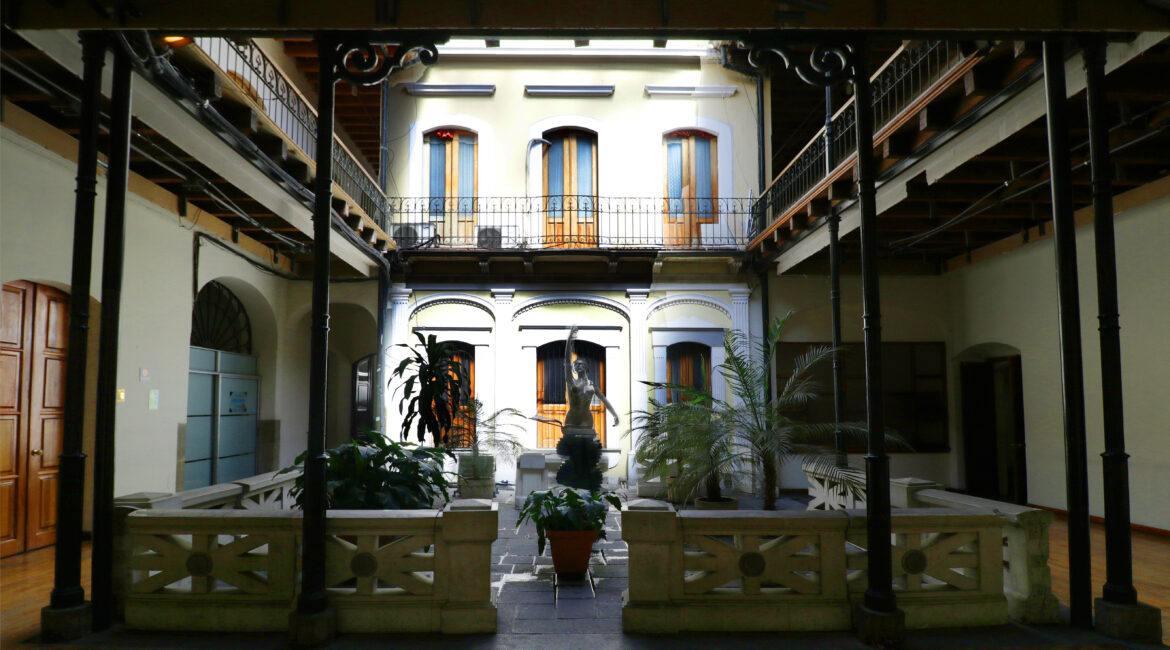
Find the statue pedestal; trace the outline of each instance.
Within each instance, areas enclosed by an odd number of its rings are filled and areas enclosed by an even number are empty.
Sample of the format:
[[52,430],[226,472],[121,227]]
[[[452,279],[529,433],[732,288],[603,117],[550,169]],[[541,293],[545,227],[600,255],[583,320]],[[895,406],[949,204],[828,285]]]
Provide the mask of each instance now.
[[563,485],[593,491],[599,490],[602,482],[602,474],[599,464],[601,457],[601,445],[597,435],[591,426],[567,426],[563,426],[563,435],[557,446],[557,453],[566,459],[556,475],[557,482]]

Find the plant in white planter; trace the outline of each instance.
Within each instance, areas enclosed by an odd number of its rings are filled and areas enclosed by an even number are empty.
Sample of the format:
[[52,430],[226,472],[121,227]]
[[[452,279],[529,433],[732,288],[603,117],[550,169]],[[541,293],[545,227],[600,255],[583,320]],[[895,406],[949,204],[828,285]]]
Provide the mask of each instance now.
[[501,409],[489,415],[485,413],[483,405],[478,399],[473,398],[464,410],[462,417],[457,418],[451,430],[453,439],[470,440],[469,453],[459,454],[458,481],[460,495],[464,498],[492,498],[494,494],[496,464],[507,466],[514,464],[517,454],[523,449],[517,437],[522,428],[513,419],[524,417],[518,410],[510,408]]

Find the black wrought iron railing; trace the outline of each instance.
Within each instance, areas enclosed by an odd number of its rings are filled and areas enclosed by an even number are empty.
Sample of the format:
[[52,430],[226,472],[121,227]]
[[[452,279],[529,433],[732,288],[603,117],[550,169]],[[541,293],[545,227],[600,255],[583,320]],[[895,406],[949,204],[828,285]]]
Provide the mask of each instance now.
[[[199,37],[194,39],[195,44],[232,79],[235,83],[272,121],[289,139],[311,159],[316,159],[317,116],[315,110],[287,79],[276,65],[252,40],[215,37]],[[335,139],[333,144],[334,180],[384,231],[387,226],[385,197],[378,185],[347,148]]]
[[748,242],[747,227],[753,198],[679,199],[567,195],[562,196],[510,197],[417,198],[393,197],[388,198],[389,232],[401,249],[452,249],[517,250],[559,248],[622,248],[743,249]]
[[[828,130],[824,126],[781,172],[754,205],[749,234],[752,239],[800,201],[858,149],[855,132],[855,106],[851,98],[831,119]],[[874,125],[875,134],[899,117],[908,107],[968,58],[960,51],[957,43],[949,41],[927,41],[900,48],[872,78]]]

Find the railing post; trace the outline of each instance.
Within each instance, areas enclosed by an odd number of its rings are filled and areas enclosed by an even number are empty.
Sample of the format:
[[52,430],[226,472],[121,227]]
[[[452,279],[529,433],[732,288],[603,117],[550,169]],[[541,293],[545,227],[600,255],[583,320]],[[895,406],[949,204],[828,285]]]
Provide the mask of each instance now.
[[110,626],[114,617],[112,576],[115,454],[115,426],[121,292],[125,243],[125,212],[131,132],[131,98],[132,82],[130,54],[124,46],[115,47],[112,90],[104,239],[102,269],[101,312],[95,436],[92,565],[93,628],[96,632]]
[[1054,234],[1057,270],[1059,326],[1064,404],[1071,622],[1075,627],[1092,627],[1092,599],[1088,485],[1079,298],[1074,216],[1073,211],[1064,47],[1060,40],[1048,40],[1043,43],[1043,56],[1047,111],[1047,123]]
[[[106,52],[106,37],[99,32],[81,32],[83,68],[80,127],[77,169],[70,298],[69,351],[72,362],[67,364],[62,449],[59,459],[59,495],[77,495],[85,492],[85,457],[83,445],[87,349],[89,333],[89,311],[96,188],[97,148],[101,95],[101,80]],[[41,610],[42,639],[49,642],[72,640],[88,633],[92,624],[92,609],[81,583],[81,541],[83,521],[83,500],[78,498],[58,498],[57,503],[57,533],[54,554],[54,585],[49,606]]]
[[681,628],[677,609],[669,606],[677,586],[682,580],[682,567],[678,565],[682,540],[681,525],[674,509],[669,503],[647,499],[633,499],[623,505],[621,514],[622,538],[627,542],[629,557],[629,586],[622,611],[622,630],[628,633],[677,633]]
[[435,570],[447,573],[441,579],[446,593],[437,595],[446,597],[440,615],[440,631],[445,634],[460,633],[495,633],[497,629],[497,609],[491,598],[491,547],[498,535],[498,504],[485,499],[454,500],[442,513],[440,537],[436,540],[437,557],[446,558],[442,565]]
[[1156,644],[1161,638],[1161,610],[1138,603],[1132,576],[1128,463],[1128,455],[1125,450],[1120,335],[1113,208],[1109,153],[1105,79],[1106,50],[1104,39],[1092,39],[1084,42],[1082,49],[1085,70],[1094,212],[1094,228],[1102,383],[1102,403],[1105,449],[1102,454],[1103,466],[1106,557],[1106,579],[1102,598],[1096,600],[1097,629],[1111,636]]

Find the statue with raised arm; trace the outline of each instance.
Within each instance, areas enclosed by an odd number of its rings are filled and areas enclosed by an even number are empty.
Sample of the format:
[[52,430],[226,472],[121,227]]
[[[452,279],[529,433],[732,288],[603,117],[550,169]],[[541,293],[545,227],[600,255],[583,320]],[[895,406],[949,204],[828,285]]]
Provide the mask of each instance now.
[[565,358],[566,395],[568,406],[564,421],[564,428],[573,427],[587,428],[593,432],[593,417],[590,408],[593,396],[596,395],[605,407],[613,416],[613,424],[616,428],[620,423],[620,418],[614,407],[594,385],[588,376],[587,363],[582,359],[572,361],[573,347],[578,329],[574,324],[566,341]]
[[602,475],[599,465],[601,457],[601,445],[593,424],[593,417],[590,406],[595,394],[613,416],[614,427],[620,423],[616,410],[599,390],[594,386],[587,373],[587,363],[581,359],[573,361],[573,350],[578,328],[573,326],[566,341],[565,357],[566,397],[568,407],[562,428],[563,435],[557,445],[557,453],[566,459],[557,473],[557,482],[563,485],[596,491],[600,488]]

